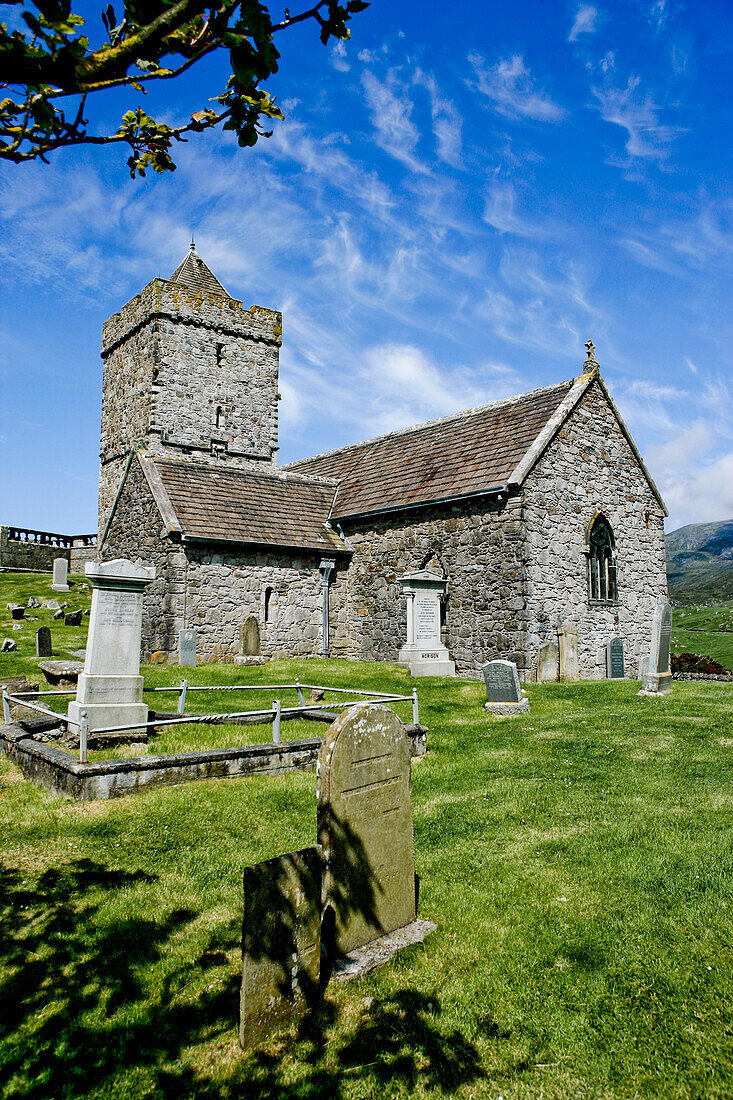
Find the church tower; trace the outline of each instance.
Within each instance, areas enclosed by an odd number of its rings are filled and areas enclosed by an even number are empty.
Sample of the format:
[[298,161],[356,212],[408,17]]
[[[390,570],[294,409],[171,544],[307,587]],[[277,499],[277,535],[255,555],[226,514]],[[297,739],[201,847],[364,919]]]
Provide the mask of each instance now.
[[169,280],[155,279],[104,323],[102,336],[103,388],[100,463],[99,528],[101,532],[118,490],[130,455],[138,450],[164,459],[186,456],[189,460],[239,469],[266,470],[276,467],[278,443],[278,375],[282,314],[255,305],[245,310],[241,301],[232,298],[196,252],[193,242],[189,252]]

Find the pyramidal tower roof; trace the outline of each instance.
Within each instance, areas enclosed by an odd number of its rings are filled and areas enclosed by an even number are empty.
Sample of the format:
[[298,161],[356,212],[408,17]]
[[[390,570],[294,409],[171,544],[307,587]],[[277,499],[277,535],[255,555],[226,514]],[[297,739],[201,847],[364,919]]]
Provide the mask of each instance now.
[[188,254],[175,270],[169,281],[196,291],[201,291],[226,297],[230,297],[227,291],[196,252],[194,243],[192,240]]

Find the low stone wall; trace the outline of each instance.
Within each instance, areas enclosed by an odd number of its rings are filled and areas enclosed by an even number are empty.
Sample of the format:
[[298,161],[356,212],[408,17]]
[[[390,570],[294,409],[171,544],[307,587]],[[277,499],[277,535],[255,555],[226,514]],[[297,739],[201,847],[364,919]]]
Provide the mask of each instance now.
[[[254,774],[278,775],[291,770],[314,768],[322,738],[304,739],[276,744],[272,743],[158,756],[145,756],[82,764],[68,753],[46,743],[39,743],[19,724],[0,726],[0,750],[17,765],[25,776],[57,795],[65,795],[79,801],[104,800],[122,796],[153,786],[173,785],[196,779],[226,778]],[[425,755],[427,729],[419,726],[406,726],[412,756]]]
[[70,572],[83,572],[86,562],[96,557],[96,534],[75,536],[8,526],[0,526],[0,571],[39,572],[52,572],[54,559],[63,558],[68,562]]

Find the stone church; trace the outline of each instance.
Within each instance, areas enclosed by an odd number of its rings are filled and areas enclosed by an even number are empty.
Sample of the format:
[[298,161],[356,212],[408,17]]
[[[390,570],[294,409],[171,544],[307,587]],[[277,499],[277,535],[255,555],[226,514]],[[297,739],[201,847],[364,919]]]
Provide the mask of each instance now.
[[98,544],[101,558],[140,557],[156,565],[157,577],[145,595],[143,653],[161,650],[176,660],[180,630],[195,628],[199,660],[236,657],[256,618],[262,656],[329,656],[395,661],[406,636],[406,604],[400,578],[425,569],[445,579],[440,635],[460,674],[476,674],[483,662],[500,656],[515,661],[524,680],[536,679],[539,653],[542,679],[558,675],[547,663],[547,648],[567,626],[577,629],[581,677],[605,676],[605,647],[612,635],[623,639],[627,675],[635,675],[648,642],[653,607],[666,593],[663,502],[601,376],[591,348],[580,377],[278,467],[278,370],[282,315],[231,297],[192,248],[168,281],[157,277],[105,323],[102,336],[103,386]]

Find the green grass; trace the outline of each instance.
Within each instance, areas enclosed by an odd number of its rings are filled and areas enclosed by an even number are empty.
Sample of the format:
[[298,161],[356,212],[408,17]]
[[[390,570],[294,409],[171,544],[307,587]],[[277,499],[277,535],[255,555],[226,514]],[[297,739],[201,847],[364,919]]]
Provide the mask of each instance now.
[[[413,764],[416,867],[421,877],[420,915],[437,921],[438,931],[370,977],[328,991],[323,1013],[278,1033],[245,1058],[237,1041],[243,866],[315,842],[315,774],[195,782],[85,807],[49,796],[0,758],[0,1097],[39,1100],[171,1098],[470,1097],[538,1098],[725,1097],[733,1096],[733,833],[733,695],[729,684],[676,681],[671,697],[639,699],[634,682],[527,685],[533,710],[526,717],[499,720],[484,714],[482,685],[459,680],[412,680],[394,665],[287,660],[252,669],[220,663],[191,669],[145,665],[148,684],[270,682],[300,679],[407,693],[417,684],[430,753]],[[185,746],[202,732],[168,728],[150,748]],[[233,727],[237,741],[267,739],[269,727]],[[32,673],[36,662],[26,647],[21,654],[11,656],[19,672]],[[232,727],[206,727],[204,744],[228,737]],[[232,694],[208,697],[206,709],[230,709]],[[306,736],[324,729],[308,722]]]
[[713,606],[693,606],[675,609],[673,613],[672,647],[674,653],[689,652],[699,655],[710,656],[728,669],[733,669],[733,600]]
[[[17,642],[17,651],[0,654],[0,678],[23,674],[32,677],[34,682],[44,677],[37,670],[35,634],[40,626],[51,628],[53,659],[76,659],[72,651],[83,649],[86,644],[88,617],[83,617],[81,627],[65,626],[63,620],[53,620],[54,611],[39,608],[26,608],[26,618],[15,624],[6,605],[10,602],[26,605],[29,597],[36,596],[41,602],[52,599],[68,603],[67,612],[79,609],[83,611],[89,608],[91,603],[91,586],[84,588],[79,586],[89,584],[83,575],[69,575],[70,592],[66,593],[52,591],[52,575],[48,573],[0,573],[0,640],[8,636]],[[20,630],[14,630],[13,626],[20,626]]]

